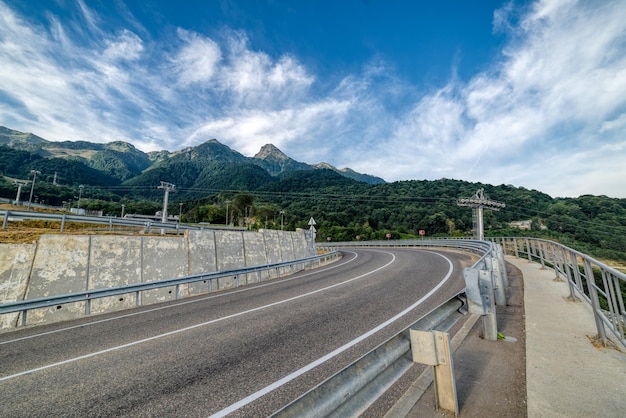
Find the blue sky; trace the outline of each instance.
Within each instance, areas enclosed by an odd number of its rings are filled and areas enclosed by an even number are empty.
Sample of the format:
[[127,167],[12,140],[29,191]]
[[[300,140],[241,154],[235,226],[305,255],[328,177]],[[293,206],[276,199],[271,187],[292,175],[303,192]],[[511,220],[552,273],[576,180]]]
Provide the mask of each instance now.
[[0,0],[0,125],[38,135],[49,140],[128,141],[144,151],[166,149],[173,152],[214,138],[249,157],[270,142],[294,159],[311,164],[323,162],[382,177],[387,181],[449,178],[538,189],[557,198],[590,194],[626,198],[626,2],[619,0],[482,1],[316,0],[193,0],[100,0]]

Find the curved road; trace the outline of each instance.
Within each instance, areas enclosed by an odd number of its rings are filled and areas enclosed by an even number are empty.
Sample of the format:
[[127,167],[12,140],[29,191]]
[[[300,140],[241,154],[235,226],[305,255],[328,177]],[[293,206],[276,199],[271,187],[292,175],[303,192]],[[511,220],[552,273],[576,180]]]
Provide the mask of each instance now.
[[177,302],[0,334],[0,416],[133,416],[266,416],[277,410],[411,324],[463,288],[462,267],[469,263],[470,257],[459,253],[406,249],[345,249],[340,261],[321,268],[247,287],[181,300]]

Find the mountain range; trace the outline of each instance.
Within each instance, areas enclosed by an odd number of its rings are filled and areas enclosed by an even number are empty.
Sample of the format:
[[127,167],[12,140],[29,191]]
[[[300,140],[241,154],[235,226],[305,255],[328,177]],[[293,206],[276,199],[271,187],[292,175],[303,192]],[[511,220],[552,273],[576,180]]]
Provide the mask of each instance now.
[[[87,168],[101,173],[100,183],[109,185],[117,182],[130,185],[145,184],[149,182],[169,181],[181,187],[197,187],[211,183],[211,173],[235,166],[262,180],[268,177],[276,177],[290,172],[329,169],[345,177],[369,184],[380,184],[385,183],[384,179],[371,175],[358,173],[348,168],[340,169],[323,162],[316,165],[312,165],[297,161],[289,157],[272,144],[264,145],[254,157],[247,157],[213,139],[199,145],[172,152],[166,150],[146,153],[123,141],[104,143],[96,143],[85,141],[72,141],[52,142],[31,133],[22,132],[0,126],[0,145],[4,145],[14,150],[27,152],[49,160],[41,162],[48,166],[51,160],[63,158],[64,162],[57,161],[56,168],[61,171],[68,167],[68,161],[73,168],[74,173],[81,163]],[[62,172],[56,171],[61,176],[57,181],[70,185],[77,178],[69,178]]]
[[[457,205],[459,198],[470,197],[480,189],[491,199],[506,203],[506,210],[484,212],[485,231],[501,231],[493,233],[518,235],[521,231],[511,228],[512,222],[523,220],[533,228],[527,233],[555,240],[592,255],[626,261],[626,199],[587,195],[576,198],[553,198],[542,192],[509,185],[492,185],[449,179],[400,181],[388,183],[379,178],[347,169],[340,170],[325,163],[311,165],[293,160],[271,144],[266,145],[253,157],[247,157],[213,139],[199,145],[176,151],[143,152],[126,142],[95,143],[84,141],[51,142],[35,135],[0,127],[0,196],[6,199],[28,200],[53,206],[75,207],[83,199],[81,207],[119,217],[126,208],[126,213],[153,215],[162,208],[163,192],[157,189],[161,181],[176,185],[176,192],[170,199],[169,211],[180,212],[183,222],[196,223],[200,222],[221,223],[244,223],[251,228],[308,228],[308,220],[315,215],[320,239],[347,240],[360,239],[413,238],[426,231],[427,236],[466,236],[471,233],[474,220],[471,209]],[[25,182],[34,178],[37,173],[35,185],[19,199],[15,194]]]

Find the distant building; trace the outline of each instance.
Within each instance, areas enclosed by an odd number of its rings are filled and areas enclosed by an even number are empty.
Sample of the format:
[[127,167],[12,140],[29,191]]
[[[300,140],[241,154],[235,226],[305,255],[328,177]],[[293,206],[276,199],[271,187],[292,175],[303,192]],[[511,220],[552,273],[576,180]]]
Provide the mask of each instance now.
[[522,221],[517,221],[511,222],[508,224],[512,227],[517,228],[523,230],[531,230],[532,222],[531,220],[526,220]]

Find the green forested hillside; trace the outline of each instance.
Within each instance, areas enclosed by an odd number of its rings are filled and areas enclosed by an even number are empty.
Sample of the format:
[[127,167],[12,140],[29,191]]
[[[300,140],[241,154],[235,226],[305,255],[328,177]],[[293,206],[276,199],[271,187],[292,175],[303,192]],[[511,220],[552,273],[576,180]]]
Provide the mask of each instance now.
[[[252,228],[280,228],[282,221],[284,229],[307,228],[311,216],[317,221],[318,239],[339,241],[384,239],[388,233],[395,239],[417,237],[420,230],[426,230],[426,236],[470,236],[473,224],[471,209],[457,206],[457,198],[472,197],[481,187],[489,198],[506,203],[506,209],[498,212],[485,211],[485,235],[533,235],[551,239],[596,256],[626,261],[626,199],[616,199],[603,196],[581,196],[577,198],[555,199],[539,191],[506,185],[491,185],[447,179],[432,181],[401,181],[392,183],[372,184],[351,179],[332,168],[303,169],[273,147],[264,147],[265,153],[256,159],[246,157],[214,140],[174,153],[163,152],[147,155],[124,143],[113,143],[94,148],[89,159],[77,155],[66,158],[45,158],[37,154],[0,145],[0,197],[15,199],[16,188],[12,179],[31,180],[30,169],[39,170],[34,195],[37,201],[56,206],[71,205],[79,195],[79,185],[83,185],[81,208],[100,210],[108,215],[119,216],[123,204],[127,213],[154,214],[162,205],[163,191],[157,188],[162,181],[176,184],[176,192],[170,195],[168,213],[177,214],[182,208],[183,222],[231,223]],[[510,227],[510,221],[532,220],[532,231],[523,231]],[[89,144],[71,144],[83,156]],[[290,166],[299,167],[296,171],[278,171]],[[22,137],[14,135],[16,141],[23,145]],[[58,185],[52,185],[55,172]]]
[[82,184],[97,186],[109,186],[117,184],[118,180],[108,174],[90,167],[78,160],[59,158],[45,158],[38,155],[25,151],[16,150],[5,146],[0,146],[0,172],[5,176],[21,179],[28,179],[33,176],[30,173],[32,169],[42,172],[38,176],[40,181],[48,182],[52,183],[56,172],[57,184],[70,186]]

